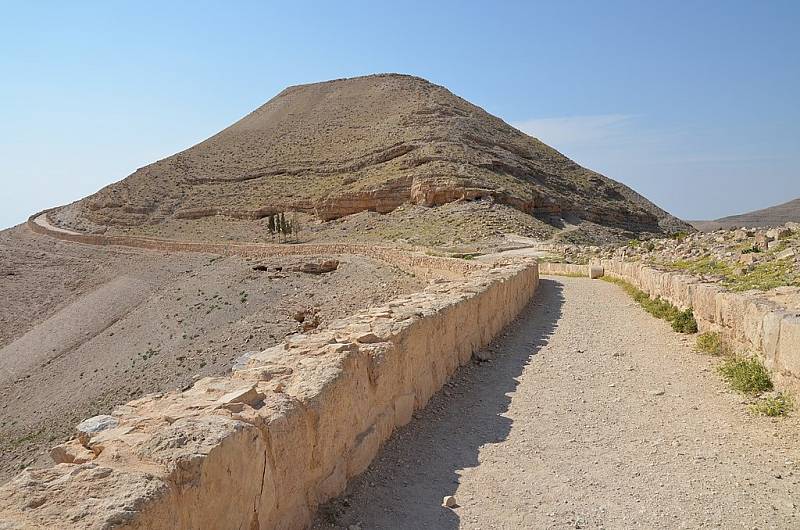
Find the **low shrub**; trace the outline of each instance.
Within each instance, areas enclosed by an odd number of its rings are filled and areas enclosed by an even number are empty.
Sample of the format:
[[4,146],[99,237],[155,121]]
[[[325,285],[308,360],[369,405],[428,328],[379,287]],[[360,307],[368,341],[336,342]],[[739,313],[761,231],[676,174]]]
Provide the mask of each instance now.
[[783,286],[800,286],[800,270],[796,266],[794,260],[786,259],[780,259],[758,264],[754,268],[742,275],[738,276],[732,276],[723,280],[723,285],[727,287],[731,290],[740,292],[754,289],[764,291]]
[[734,390],[748,394],[756,394],[767,391],[772,390],[773,384],[767,370],[758,358],[752,357],[731,357],[723,362],[718,368],[721,374]]
[[690,334],[697,333],[698,327],[695,317],[694,317],[692,309],[686,309],[686,310],[679,312],[672,321],[672,327],[674,331],[681,333]]
[[602,279],[620,286],[638,303],[649,313],[657,318],[665,320],[671,323],[674,331],[688,334],[697,332],[697,324],[691,309],[682,311],[667,301],[659,297],[651,298],[646,292],[642,291],[626,281],[620,279],[607,276],[603,276]]
[[786,416],[793,408],[794,404],[793,400],[789,395],[778,393],[777,395],[763,398],[752,404],[749,407],[750,412],[756,415],[760,415],[772,417]]
[[699,335],[696,342],[696,349],[701,352],[717,356],[725,355],[729,353],[728,347],[723,340],[720,334],[715,332],[706,332]]

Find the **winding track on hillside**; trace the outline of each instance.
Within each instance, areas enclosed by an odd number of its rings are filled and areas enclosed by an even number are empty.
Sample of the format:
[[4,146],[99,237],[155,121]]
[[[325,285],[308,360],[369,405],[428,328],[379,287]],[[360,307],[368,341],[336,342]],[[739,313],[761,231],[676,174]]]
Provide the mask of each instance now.
[[[597,280],[543,277],[536,299],[504,335],[489,347],[496,354],[492,362],[464,367],[415,420],[390,440],[369,470],[349,487],[347,495],[321,510],[317,528],[360,526],[364,529],[555,528],[797,528],[800,524],[796,504],[800,489],[800,429],[796,418],[777,420],[749,416],[741,396],[728,391],[714,370],[715,360],[691,351],[691,338],[674,333],[667,323],[650,317],[614,285]],[[444,495],[454,495],[460,506],[452,510],[439,506]]]

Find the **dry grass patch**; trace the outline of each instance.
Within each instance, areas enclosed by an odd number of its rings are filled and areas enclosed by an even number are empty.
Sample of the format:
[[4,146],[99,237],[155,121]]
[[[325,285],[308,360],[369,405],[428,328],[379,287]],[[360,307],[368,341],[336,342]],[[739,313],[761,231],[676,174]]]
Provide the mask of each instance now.
[[687,309],[682,311],[667,301],[659,297],[652,298],[645,292],[637,288],[628,282],[620,279],[607,276],[600,278],[621,287],[638,303],[649,313],[657,318],[665,320],[671,323],[674,331],[689,334],[696,333],[698,330],[696,320],[691,309]]
[[747,394],[756,395],[773,389],[773,384],[768,371],[757,357],[732,357],[727,359],[720,365],[718,369],[722,376],[734,390]]
[[785,416],[794,409],[794,401],[790,395],[779,393],[774,396],[764,397],[749,406],[751,414],[772,417],[778,417]]
[[706,332],[699,335],[696,342],[696,350],[700,352],[716,356],[728,355],[730,352],[730,348],[724,341],[719,333],[713,332]]

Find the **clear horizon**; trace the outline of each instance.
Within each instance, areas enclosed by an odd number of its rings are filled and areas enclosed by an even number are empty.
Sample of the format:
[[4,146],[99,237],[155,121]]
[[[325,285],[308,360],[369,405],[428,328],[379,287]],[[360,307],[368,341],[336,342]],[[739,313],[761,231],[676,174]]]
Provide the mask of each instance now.
[[772,206],[800,196],[800,104],[800,55],[794,32],[800,20],[800,3],[713,2],[659,6],[622,1],[598,5],[578,1],[555,4],[511,2],[490,8],[474,2],[411,3],[398,10],[365,2],[345,2],[334,5],[239,3],[234,10],[211,2],[135,3],[110,6],[104,3],[7,5],[0,26],[0,64],[7,80],[0,87],[0,177],[3,187],[0,229],[18,224],[35,211],[77,200],[131,174],[135,169],[196,144],[244,116],[289,85],[382,72],[409,73],[437,83],[564,153],[580,164],[629,186],[683,220],[711,219]]

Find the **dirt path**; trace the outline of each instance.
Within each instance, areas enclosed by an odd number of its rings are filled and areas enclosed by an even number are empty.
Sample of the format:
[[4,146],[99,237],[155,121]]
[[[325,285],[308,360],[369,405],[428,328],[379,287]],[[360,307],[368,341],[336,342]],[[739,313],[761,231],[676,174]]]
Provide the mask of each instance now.
[[[691,352],[691,340],[672,332],[667,324],[648,316],[618,288],[605,282],[568,278],[544,278],[536,299],[507,333],[490,347],[497,355],[492,362],[464,367],[411,425],[395,434],[367,473],[352,483],[346,496],[322,508],[317,528],[358,526],[362,529],[550,528],[798,528],[797,506],[800,474],[800,422],[795,418],[776,420],[749,416],[741,396],[728,391],[713,368],[716,360]],[[444,495],[455,495],[460,506],[452,510],[439,506]]]

